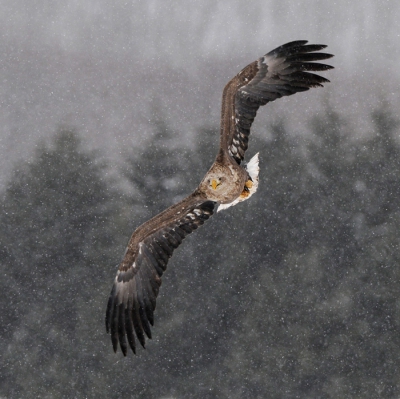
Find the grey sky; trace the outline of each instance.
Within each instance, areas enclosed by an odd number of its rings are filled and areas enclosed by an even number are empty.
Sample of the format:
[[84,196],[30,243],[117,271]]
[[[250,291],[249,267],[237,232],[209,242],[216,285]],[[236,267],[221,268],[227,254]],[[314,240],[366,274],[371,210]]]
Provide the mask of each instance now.
[[[237,0],[213,1],[150,1],[112,2],[103,0],[54,2],[45,0],[2,0],[0,4],[0,22],[2,61],[2,92],[0,150],[1,186],[15,160],[29,156],[39,137],[48,138],[61,123],[76,127],[90,146],[107,150],[111,158],[138,140],[151,138],[149,124],[157,108],[173,127],[178,127],[189,141],[193,137],[188,133],[203,125],[218,125],[221,92],[225,83],[245,65],[275,47],[288,41],[302,39],[328,44],[335,57],[331,62],[337,69],[328,75],[333,84],[315,94],[289,100],[296,120],[303,124],[307,115],[328,99],[338,110],[352,115],[360,131],[365,130],[364,117],[379,101],[386,101],[397,110],[400,85],[400,3],[393,1],[310,1],[265,0],[246,2]],[[283,110],[287,102],[270,105],[257,122],[259,126]]]

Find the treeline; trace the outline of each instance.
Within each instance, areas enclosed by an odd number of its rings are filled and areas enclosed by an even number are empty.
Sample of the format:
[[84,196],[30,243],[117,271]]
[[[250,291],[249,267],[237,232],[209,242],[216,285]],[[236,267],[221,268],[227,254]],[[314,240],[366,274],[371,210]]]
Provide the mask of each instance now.
[[133,148],[120,173],[130,185],[130,195],[109,179],[99,154],[84,151],[76,131],[61,128],[51,145],[41,145],[32,161],[16,165],[13,176],[1,198],[0,265],[1,270],[0,343],[0,396],[11,398],[131,398],[191,397],[196,398],[397,398],[400,393],[400,321],[399,276],[400,170],[399,121],[383,107],[371,114],[372,130],[363,139],[355,140],[346,121],[331,110],[310,120],[308,137],[302,140],[286,131],[284,122],[268,127],[264,139],[252,137],[248,156],[261,151],[260,191],[248,201],[213,216],[206,225],[187,238],[168,264],[157,306],[153,340],[137,356],[114,354],[104,326],[105,305],[118,264],[133,228],[193,190],[214,159],[219,129],[204,129],[198,132],[198,146],[191,152],[176,146],[175,136],[162,121],[155,123],[154,141],[146,148]]

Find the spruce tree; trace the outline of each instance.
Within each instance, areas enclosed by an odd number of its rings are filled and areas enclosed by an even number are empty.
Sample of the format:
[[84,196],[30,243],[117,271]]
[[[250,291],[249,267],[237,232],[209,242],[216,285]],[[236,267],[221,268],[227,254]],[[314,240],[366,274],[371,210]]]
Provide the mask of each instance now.
[[[99,301],[105,302],[103,286],[115,261],[111,256],[114,252],[114,228],[111,223],[115,205],[104,177],[104,168],[93,154],[83,150],[76,131],[61,128],[50,147],[41,143],[32,161],[19,164],[1,200],[1,267],[7,279],[2,279],[3,296],[1,302],[2,331],[2,366],[10,378],[7,385],[11,390],[3,394],[15,397],[45,397],[45,394],[61,392],[65,397],[73,397],[74,385],[84,384],[85,378],[80,369],[84,357],[91,359],[98,353],[88,353],[98,330],[98,319],[103,317],[103,310],[99,305]],[[6,388],[3,384],[1,390]]]

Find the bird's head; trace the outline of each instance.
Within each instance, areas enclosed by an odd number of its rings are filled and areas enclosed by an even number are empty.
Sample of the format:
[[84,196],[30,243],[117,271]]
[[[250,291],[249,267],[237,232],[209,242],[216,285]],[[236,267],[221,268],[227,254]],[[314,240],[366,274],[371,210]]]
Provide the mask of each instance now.
[[215,201],[221,201],[226,196],[226,192],[230,190],[229,183],[227,177],[219,170],[217,171],[210,171],[205,177],[200,185],[201,191],[205,194],[208,199]]

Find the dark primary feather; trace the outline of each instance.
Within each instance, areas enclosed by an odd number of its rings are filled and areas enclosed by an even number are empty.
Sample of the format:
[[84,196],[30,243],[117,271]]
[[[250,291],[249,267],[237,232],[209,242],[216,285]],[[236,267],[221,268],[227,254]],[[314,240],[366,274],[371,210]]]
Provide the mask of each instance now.
[[127,355],[128,345],[136,354],[136,344],[135,335],[143,347],[145,347],[145,336],[151,339],[151,327],[155,323],[153,314],[156,306],[156,301],[163,273],[166,269],[169,258],[172,256],[174,249],[178,247],[186,236],[203,224],[213,213],[215,202],[207,201],[196,206],[191,207],[180,214],[175,214],[169,223],[164,223],[163,227],[150,233],[137,244],[136,253],[129,268],[120,269],[115,280],[108,302],[106,314],[106,326],[107,332],[111,332],[111,338],[114,351],[118,349],[118,342],[124,355]]
[[[313,87],[320,87],[329,80],[308,71],[324,71],[334,68],[329,65],[313,62],[331,58],[332,54],[320,53],[313,53],[325,48],[325,45],[308,45],[306,40],[287,43],[273,50],[256,61],[257,68],[252,68],[247,78],[249,83],[240,86],[235,95],[234,115],[235,123],[232,139],[228,146],[231,155],[240,164],[248,147],[248,139],[251,127],[259,107],[269,102],[281,97],[308,90]],[[243,72],[252,65],[251,63]]]

